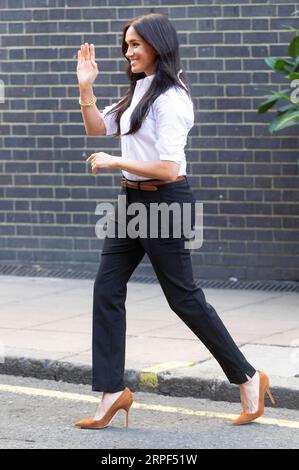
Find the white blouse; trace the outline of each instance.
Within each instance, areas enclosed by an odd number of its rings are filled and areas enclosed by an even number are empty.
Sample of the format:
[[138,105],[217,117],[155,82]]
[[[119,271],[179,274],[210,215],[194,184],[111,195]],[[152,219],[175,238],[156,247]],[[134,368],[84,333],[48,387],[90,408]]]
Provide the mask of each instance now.
[[[121,138],[121,152],[123,157],[141,161],[166,160],[174,161],[180,164],[179,175],[186,175],[186,160],[184,150],[186,143],[188,134],[194,123],[194,113],[193,104],[185,90],[179,89],[172,87],[158,97],[150,107],[149,112],[138,131],[133,134],[127,135],[122,135],[130,129],[130,118],[133,111],[136,106],[148,89],[155,75],[155,74],[137,80],[131,104],[127,110],[122,114],[120,122]],[[100,113],[106,128],[106,135],[113,135],[117,133],[117,125],[115,119],[115,113],[108,114],[106,113],[117,104],[116,102],[111,105],[105,107],[103,111]],[[149,177],[143,177],[126,171],[122,171],[123,176],[128,179],[136,181],[149,179]],[[182,70],[177,73],[179,75]]]

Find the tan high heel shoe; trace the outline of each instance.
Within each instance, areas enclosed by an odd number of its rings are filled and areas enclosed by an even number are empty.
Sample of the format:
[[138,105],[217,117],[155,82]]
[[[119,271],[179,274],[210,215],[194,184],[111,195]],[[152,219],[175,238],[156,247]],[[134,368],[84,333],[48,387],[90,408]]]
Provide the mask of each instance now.
[[130,389],[127,386],[122,393],[107,411],[105,415],[99,420],[95,420],[89,418],[81,420],[75,423],[75,426],[84,429],[99,429],[107,427],[110,423],[112,419],[117,412],[122,409],[126,411],[126,428],[128,428],[128,418],[129,410],[134,400],[133,395]]
[[258,418],[263,415],[264,411],[264,406],[265,394],[267,393],[272,403],[275,404],[275,401],[270,390],[269,385],[269,378],[263,371],[258,371],[260,379],[259,390],[259,401],[258,410],[254,413],[250,413],[242,412],[237,419],[232,422],[233,425],[239,425],[246,424]]

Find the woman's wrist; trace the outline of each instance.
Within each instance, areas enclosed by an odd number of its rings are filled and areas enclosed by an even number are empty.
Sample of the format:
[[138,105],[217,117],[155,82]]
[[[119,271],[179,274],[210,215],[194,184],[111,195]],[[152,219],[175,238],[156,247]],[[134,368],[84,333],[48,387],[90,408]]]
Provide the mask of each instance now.
[[120,170],[122,169],[120,164],[122,160],[122,157],[112,156],[111,168],[119,169]]
[[84,91],[93,91],[93,84],[80,84],[79,82],[79,88],[81,92],[81,90]]
[[86,101],[90,100],[93,96],[93,87],[91,86],[81,86],[80,84],[79,88],[80,96],[82,100],[82,101]]

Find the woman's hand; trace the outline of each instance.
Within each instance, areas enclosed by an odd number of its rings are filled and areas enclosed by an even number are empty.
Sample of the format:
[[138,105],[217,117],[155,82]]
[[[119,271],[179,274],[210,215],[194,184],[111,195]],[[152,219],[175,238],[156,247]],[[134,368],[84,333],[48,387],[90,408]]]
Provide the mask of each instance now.
[[92,171],[93,174],[97,174],[97,168],[115,168],[116,166],[117,159],[121,158],[119,157],[115,157],[104,152],[98,152],[100,153],[95,153],[91,155],[87,158],[86,163],[90,162]]
[[78,50],[77,73],[78,82],[81,87],[86,88],[92,86],[96,78],[99,73],[98,67],[95,61],[95,48],[92,43],[89,47],[88,43],[84,43],[86,44],[81,44],[80,50]]

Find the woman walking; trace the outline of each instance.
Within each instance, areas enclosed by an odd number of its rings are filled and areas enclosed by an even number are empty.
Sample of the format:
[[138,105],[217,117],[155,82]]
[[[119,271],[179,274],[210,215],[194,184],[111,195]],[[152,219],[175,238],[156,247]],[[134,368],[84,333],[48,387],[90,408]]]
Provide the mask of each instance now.
[[[187,179],[184,149],[189,131],[194,126],[194,113],[189,84],[186,75],[180,67],[179,46],[176,30],[165,15],[151,13],[134,18],[123,28],[122,51],[129,63],[126,71],[129,81],[129,88],[123,99],[99,112],[92,86],[99,72],[95,59],[95,49],[93,44],[83,43],[78,53],[77,73],[80,92],[80,105],[87,135],[121,135],[121,158],[101,152],[92,154],[87,160],[94,175],[100,168],[116,168],[122,171],[122,185],[120,194],[126,196],[126,206],[138,202],[146,208],[147,214],[144,223],[148,221],[151,203],[189,203],[192,208],[192,218],[194,222],[195,200]],[[160,230],[157,238],[149,236],[141,237],[105,236],[100,265],[94,284],[92,355],[92,390],[102,392],[101,400],[93,418],[84,419],[76,423],[76,427],[98,429],[108,426],[116,412],[122,409],[126,411],[126,423],[128,427],[128,414],[133,401],[133,394],[124,382],[126,314],[125,306],[127,283],[131,275],[146,253],[149,257],[170,307],[206,346],[218,362],[230,382],[239,385],[242,408],[242,413],[232,424],[246,424],[264,413],[264,399],[267,391],[273,401],[269,388],[269,378],[264,372],[256,370],[246,359],[236,345],[213,307],[207,303],[203,291],[194,283],[190,253],[185,244],[187,236],[176,237],[172,236],[176,221],[169,220],[169,238],[162,237]],[[126,213],[125,220],[127,225],[130,219]]]

